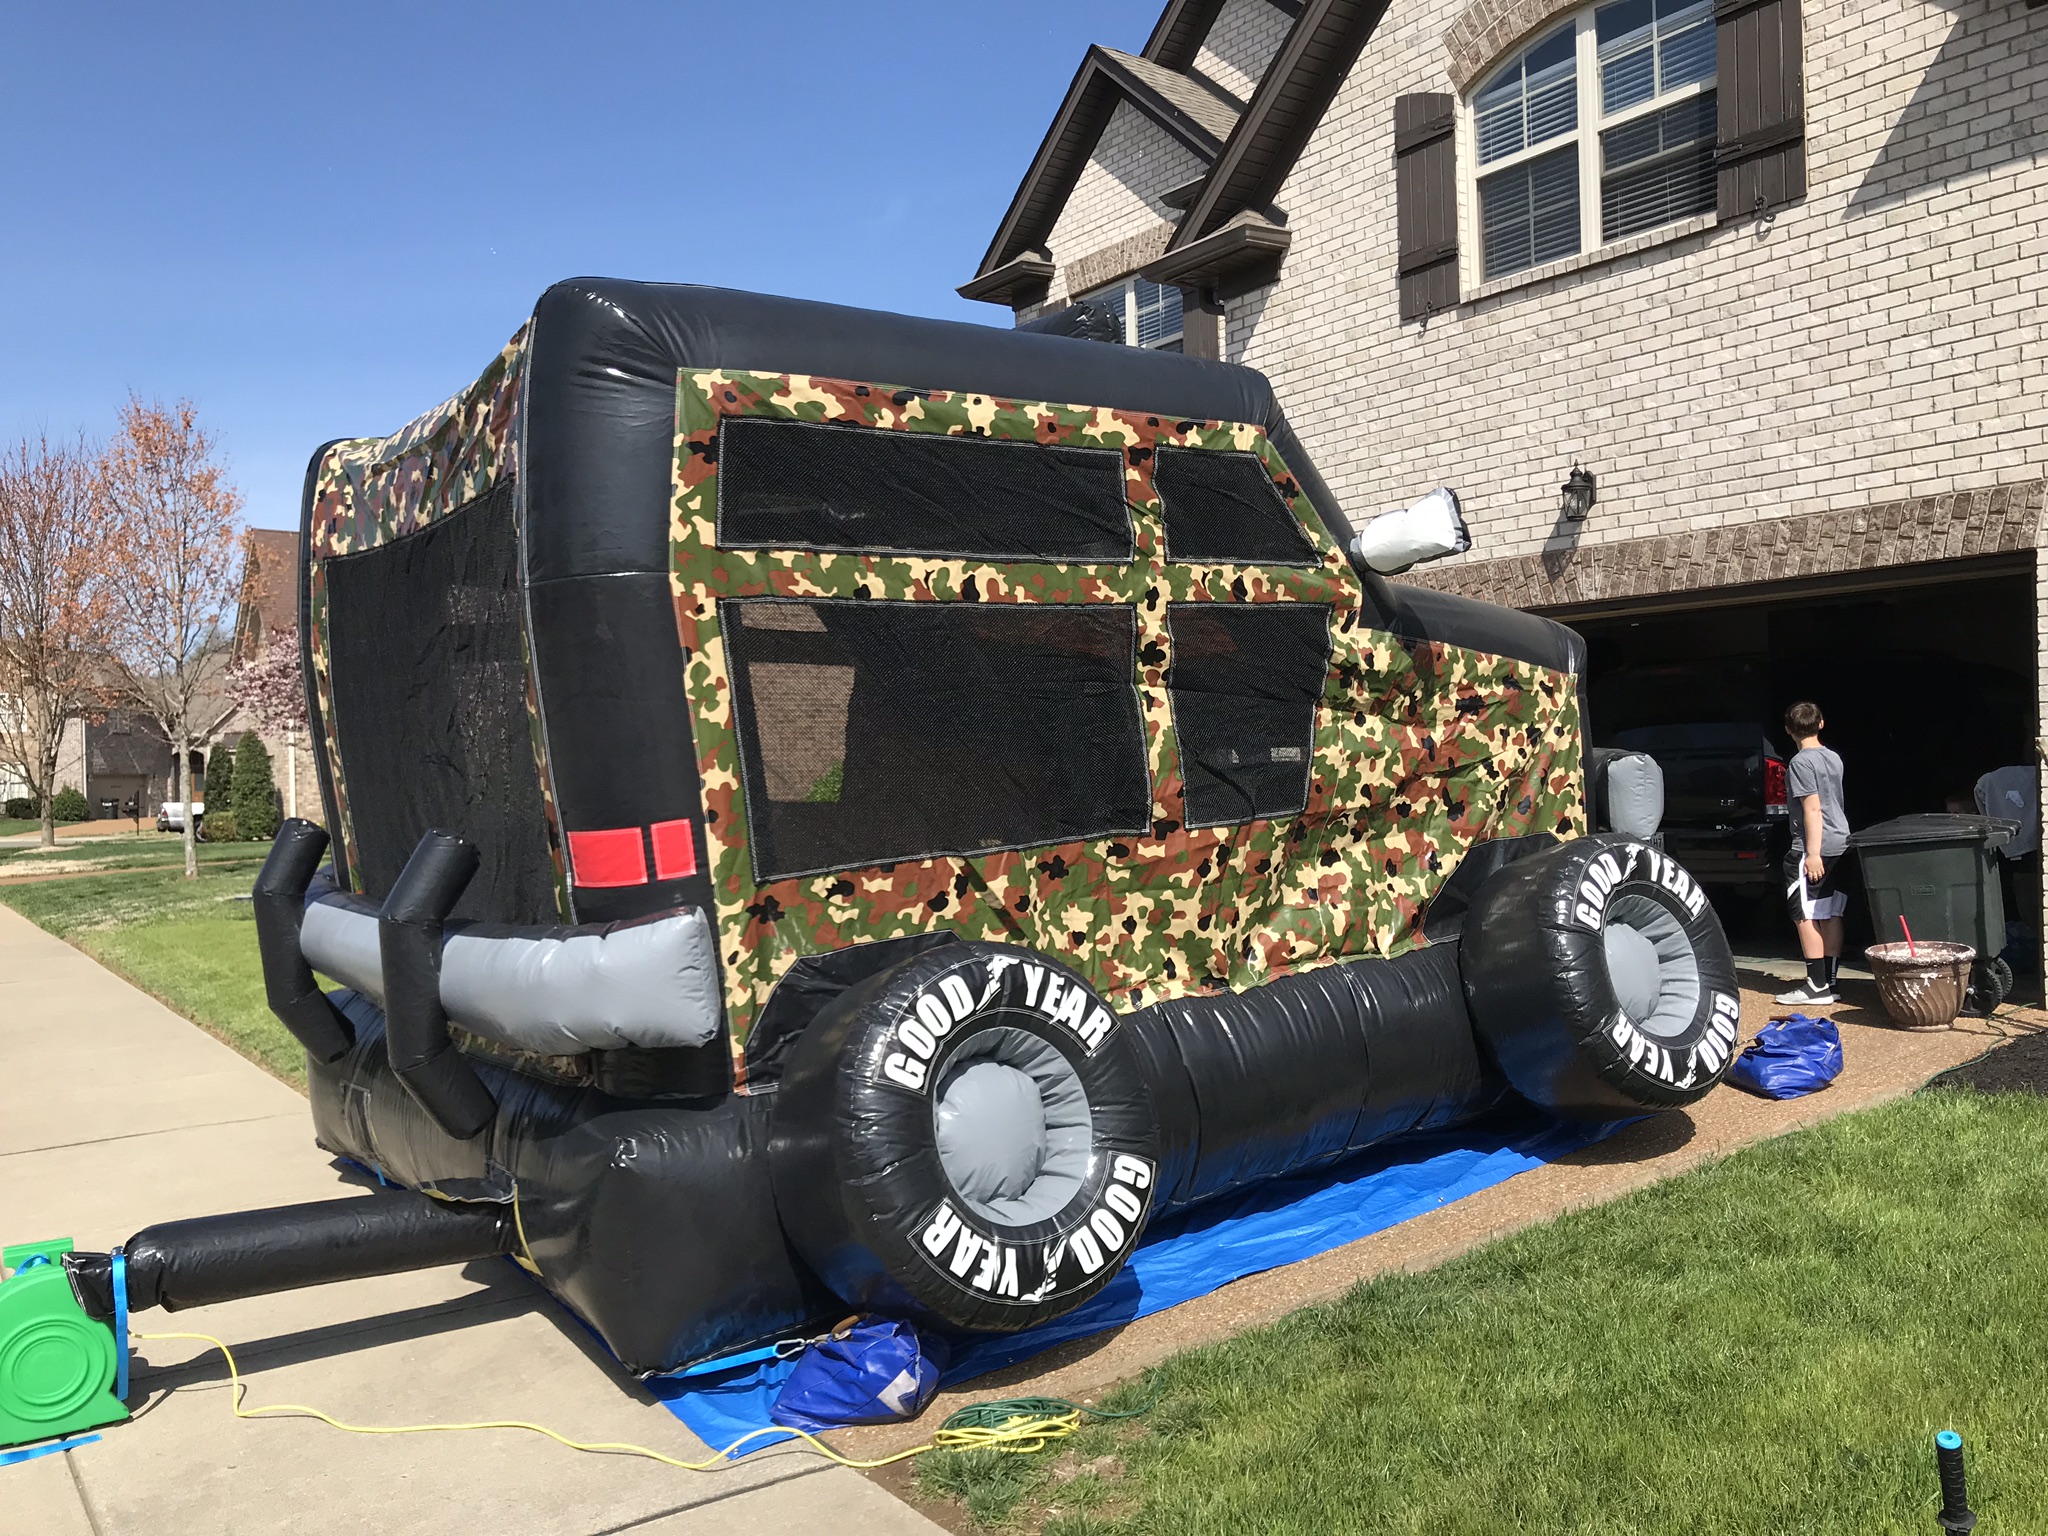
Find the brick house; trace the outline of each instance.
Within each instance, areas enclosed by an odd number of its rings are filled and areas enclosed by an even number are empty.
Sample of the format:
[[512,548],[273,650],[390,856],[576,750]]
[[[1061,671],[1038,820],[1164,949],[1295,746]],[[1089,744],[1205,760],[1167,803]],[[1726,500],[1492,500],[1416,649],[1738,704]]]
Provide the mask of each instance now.
[[[2032,387],[2041,329],[2048,11],[2014,0],[1170,0],[1140,55],[1091,48],[964,296],[1009,306],[1022,324],[1089,296],[1124,314],[1127,341],[1240,361],[1266,372],[1323,475],[1357,521],[1447,483],[1463,498],[1475,548],[1408,578],[1553,614],[1588,634],[1595,735],[1683,718],[1752,720],[1769,732],[1792,697],[1820,698],[1849,767],[1853,823],[1942,806],[1991,767],[2033,760],[2047,678],[2036,636],[2048,599],[2040,572],[2048,405]],[[1591,477],[1591,508],[1569,517],[1561,491],[1576,467]]]
[[150,822],[163,801],[175,798],[174,753],[157,723],[140,710],[113,707],[93,717],[67,718],[59,745],[56,785],[81,790],[91,817],[131,815]]
[[[231,649],[235,662],[253,661],[272,644],[296,634],[298,535],[292,531],[256,529],[248,534],[248,550]],[[238,703],[225,702],[201,736],[208,748],[221,739],[235,746],[243,736],[255,730],[269,751],[282,815],[323,821],[316,766],[303,727],[274,730],[259,729],[253,715]],[[223,787],[218,798],[225,803],[226,791]]]

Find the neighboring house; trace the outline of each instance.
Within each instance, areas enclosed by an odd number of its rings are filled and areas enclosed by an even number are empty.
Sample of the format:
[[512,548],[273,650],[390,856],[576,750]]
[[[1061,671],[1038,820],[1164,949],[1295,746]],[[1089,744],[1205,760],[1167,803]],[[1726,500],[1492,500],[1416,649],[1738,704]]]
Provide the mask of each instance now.
[[1940,807],[1987,768],[2032,759],[2047,680],[2036,635],[2048,593],[2037,573],[2048,460],[2048,408],[2038,388],[2048,177],[2048,10],[2016,0],[1607,0],[1172,0],[1139,56],[1091,48],[965,295],[1011,307],[1021,322],[1088,295],[1124,305],[1128,339],[1249,364],[1265,372],[1320,471],[1356,522],[1448,483],[1463,499],[1476,547],[1408,578],[1563,617],[1588,634],[1595,732],[1731,719],[1772,731],[1790,698],[1818,697],[1848,762],[1852,821]]
[[28,791],[27,785],[16,769],[7,766],[7,759],[11,757],[14,744],[9,738],[25,729],[26,713],[18,696],[0,694],[0,801],[27,797]]
[[[249,533],[249,551],[238,605],[232,648],[234,662],[253,661],[264,652],[280,633],[297,629],[298,536],[290,531],[258,529]],[[269,751],[282,814],[323,821],[316,768],[303,727],[261,731],[249,710],[225,696],[201,735],[208,748],[221,739],[237,746],[243,736],[255,730]]]
[[[214,745],[224,740],[232,747],[258,726],[252,714],[234,699],[230,665],[257,659],[280,632],[296,630],[298,539],[291,531],[255,530],[251,532],[231,645],[225,650],[210,651],[201,663],[208,668],[194,713],[193,786],[201,803],[225,805],[230,787],[205,784],[204,764]],[[67,719],[60,744],[56,784],[81,789],[95,817],[112,801],[122,816],[132,796],[142,817],[153,818],[160,803],[175,799],[174,755],[159,725],[133,708],[107,708],[92,716]],[[316,769],[302,728],[258,731],[270,752],[282,814],[322,820]],[[26,792],[0,778],[0,787],[10,796]],[[4,701],[0,701],[0,727],[6,723]]]
[[[109,706],[92,714],[66,718],[59,738],[55,789],[76,788],[85,797],[90,815],[99,818],[110,804],[114,816],[126,816],[132,798],[138,818],[154,818],[159,801],[174,796],[172,785],[174,756],[160,728],[147,715],[135,709]],[[0,733],[21,729],[25,713],[17,700],[0,698]],[[28,785],[12,772],[0,767],[0,799],[29,798]],[[9,750],[23,749],[17,742]]]
[[[91,817],[131,815],[152,821],[161,802],[176,798],[174,776],[175,756],[160,727],[144,713],[130,708],[111,708],[92,717],[74,717],[66,720],[59,747],[57,786],[78,788],[84,796]],[[191,757],[196,780],[202,764],[199,753]]]

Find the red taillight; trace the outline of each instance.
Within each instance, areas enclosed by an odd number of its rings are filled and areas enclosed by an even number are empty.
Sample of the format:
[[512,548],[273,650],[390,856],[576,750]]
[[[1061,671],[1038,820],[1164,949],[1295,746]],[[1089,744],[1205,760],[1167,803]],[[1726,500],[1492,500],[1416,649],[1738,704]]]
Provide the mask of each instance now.
[[1784,808],[1787,804],[1787,772],[1785,762],[1767,757],[1764,762],[1764,797],[1767,808]]

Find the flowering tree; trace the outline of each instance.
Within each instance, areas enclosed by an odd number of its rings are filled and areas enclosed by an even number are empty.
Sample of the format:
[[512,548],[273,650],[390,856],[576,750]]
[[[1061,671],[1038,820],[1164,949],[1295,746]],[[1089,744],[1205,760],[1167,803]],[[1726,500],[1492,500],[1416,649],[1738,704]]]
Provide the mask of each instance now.
[[[296,814],[297,749],[305,743],[303,734],[309,719],[308,700],[301,666],[299,630],[294,624],[270,630],[257,653],[237,663],[228,681],[233,699],[254,718],[259,729],[283,737],[286,745],[286,796],[289,813]],[[237,810],[238,829],[242,820]]]
[[235,665],[229,683],[235,701],[250,711],[262,730],[288,734],[307,725],[308,706],[300,660],[299,632],[295,624],[270,631],[261,649],[254,656]]
[[237,599],[244,544],[238,516],[243,500],[214,459],[216,444],[189,400],[170,407],[131,396],[121,413],[119,430],[106,455],[102,484],[120,564],[112,574],[114,651],[122,695],[157,721],[173,748],[178,799],[185,807],[183,834],[186,876],[196,878],[195,818],[190,809],[191,750],[201,706],[215,695],[229,663],[225,644]]
[[98,457],[81,441],[53,444],[41,436],[22,440],[0,454],[0,764],[25,785],[38,808],[44,845],[55,845],[53,802],[64,723],[103,702],[103,663],[111,614],[105,524],[98,490]]

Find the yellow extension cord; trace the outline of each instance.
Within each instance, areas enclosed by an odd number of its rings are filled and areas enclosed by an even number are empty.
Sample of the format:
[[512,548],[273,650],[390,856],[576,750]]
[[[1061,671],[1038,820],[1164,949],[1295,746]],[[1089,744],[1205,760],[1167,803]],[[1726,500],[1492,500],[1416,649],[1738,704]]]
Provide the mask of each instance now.
[[229,1345],[214,1336],[196,1332],[136,1333],[131,1338],[152,1341],[185,1340],[204,1342],[220,1350],[227,1364],[231,1383],[231,1412],[237,1419],[255,1419],[281,1414],[311,1417],[345,1433],[389,1435],[511,1429],[536,1433],[578,1452],[640,1456],[682,1470],[705,1472],[733,1465],[728,1459],[740,1446],[769,1435],[793,1435],[801,1438],[813,1451],[839,1465],[863,1471],[891,1465],[937,1449],[956,1450],[983,1449],[1019,1453],[1032,1453],[1077,1431],[1084,1410],[1076,1404],[1062,1412],[1024,1412],[1007,1414],[1000,1424],[943,1425],[930,1442],[873,1461],[846,1458],[806,1431],[774,1425],[749,1432],[704,1462],[683,1461],[647,1447],[621,1442],[581,1443],[540,1424],[512,1420],[401,1426],[362,1426],[345,1423],[314,1407],[296,1404],[274,1404],[249,1408],[242,1404],[246,1389]]

